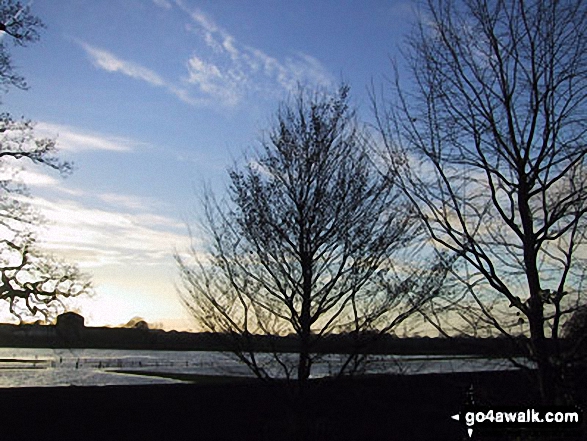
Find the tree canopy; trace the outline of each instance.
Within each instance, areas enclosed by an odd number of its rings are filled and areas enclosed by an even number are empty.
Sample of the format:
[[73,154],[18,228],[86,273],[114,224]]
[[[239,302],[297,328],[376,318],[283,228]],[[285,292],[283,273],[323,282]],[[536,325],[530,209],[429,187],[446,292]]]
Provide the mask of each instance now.
[[[531,339],[530,357],[538,364],[540,385],[545,401],[555,400],[563,376],[565,355],[558,341],[562,324],[582,302],[585,249],[585,215],[587,208],[586,162],[587,144],[587,9],[584,2],[570,1],[438,0],[429,0],[419,26],[409,40],[406,56],[414,83],[407,87],[398,77],[392,84],[395,98],[389,98],[384,105],[376,103],[379,126],[386,148],[385,155],[392,177],[401,176],[400,184],[438,248],[448,249],[460,256],[460,271],[453,273],[466,289],[462,303],[450,298],[451,307],[468,323],[495,329],[507,335],[527,331]],[[450,320],[441,325],[450,328]]]

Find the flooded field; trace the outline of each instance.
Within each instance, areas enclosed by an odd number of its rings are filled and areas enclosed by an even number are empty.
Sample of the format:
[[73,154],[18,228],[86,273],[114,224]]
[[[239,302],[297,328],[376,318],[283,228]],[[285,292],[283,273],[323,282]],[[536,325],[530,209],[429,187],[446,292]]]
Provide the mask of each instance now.
[[[169,383],[177,383],[181,381],[151,375],[152,373],[210,375],[251,376],[250,371],[231,354],[201,351],[155,351],[133,350],[64,349],[0,348],[0,388],[13,387],[123,385]],[[447,356],[404,356],[376,355],[369,359],[361,372],[366,373],[394,373],[410,375],[430,373],[487,371],[515,369],[510,360]],[[312,377],[322,377],[335,374],[345,357],[341,355],[331,354],[324,356],[313,365]],[[279,368],[271,364],[269,354],[259,354],[268,370],[279,376]],[[287,354],[293,364],[296,354]],[[150,376],[140,375],[148,372]],[[117,371],[124,370],[124,374]]]

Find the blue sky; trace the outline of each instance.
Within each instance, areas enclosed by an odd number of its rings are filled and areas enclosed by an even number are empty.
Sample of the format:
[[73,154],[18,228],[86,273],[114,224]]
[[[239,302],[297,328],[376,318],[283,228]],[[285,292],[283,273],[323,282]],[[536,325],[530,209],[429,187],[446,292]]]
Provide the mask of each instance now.
[[118,325],[138,316],[169,329],[196,329],[180,303],[174,284],[179,280],[172,253],[190,246],[185,223],[197,207],[196,191],[206,181],[222,191],[226,167],[241,159],[247,150],[255,146],[279,104],[298,83],[331,87],[343,80],[351,86],[352,98],[364,120],[371,119],[367,86],[372,82],[379,87],[415,17],[412,1],[310,1],[80,0],[35,0],[30,7],[47,25],[39,42],[26,48],[11,48],[15,64],[30,86],[28,91],[12,90],[3,97],[3,110],[35,120],[37,135],[56,137],[63,158],[75,162],[75,173],[66,179],[41,168],[28,168],[22,176],[30,185],[35,203],[48,222],[38,233],[46,250],[76,263],[93,277],[96,292],[92,298],[78,298],[72,305],[93,325]]

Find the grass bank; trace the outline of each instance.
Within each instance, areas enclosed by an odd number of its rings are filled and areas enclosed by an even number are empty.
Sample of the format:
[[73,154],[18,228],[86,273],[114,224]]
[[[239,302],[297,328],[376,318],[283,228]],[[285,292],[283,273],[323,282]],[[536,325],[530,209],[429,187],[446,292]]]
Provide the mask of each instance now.
[[[285,441],[294,440],[291,429],[293,418],[286,384],[264,384],[248,379],[224,377],[190,376],[190,384],[131,386],[79,387],[0,389],[2,440],[46,439],[67,440],[130,440],[209,441],[216,440]],[[491,405],[530,405],[538,401],[529,380],[522,373],[501,372],[414,375],[410,376],[373,376],[344,379],[340,381],[314,381],[311,386],[306,411],[311,417],[312,439],[340,441],[391,441],[468,440],[464,426],[449,417],[461,410],[472,385],[477,403]],[[505,435],[479,436],[475,439],[508,439]]]

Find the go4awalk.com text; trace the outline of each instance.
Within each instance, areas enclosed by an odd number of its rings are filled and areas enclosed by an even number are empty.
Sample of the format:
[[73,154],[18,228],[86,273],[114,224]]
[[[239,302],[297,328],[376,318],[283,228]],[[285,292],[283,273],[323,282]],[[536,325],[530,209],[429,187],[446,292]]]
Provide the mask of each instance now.
[[580,432],[583,421],[583,411],[577,407],[567,406],[533,407],[529,408],[515,407],[484,407],[468,406],[451,418],[464,424],[470,437],[477,430],[483,431],[528,430],[548,434],[548,432],[562,434],[567,434],[571,437],[575,436]]

